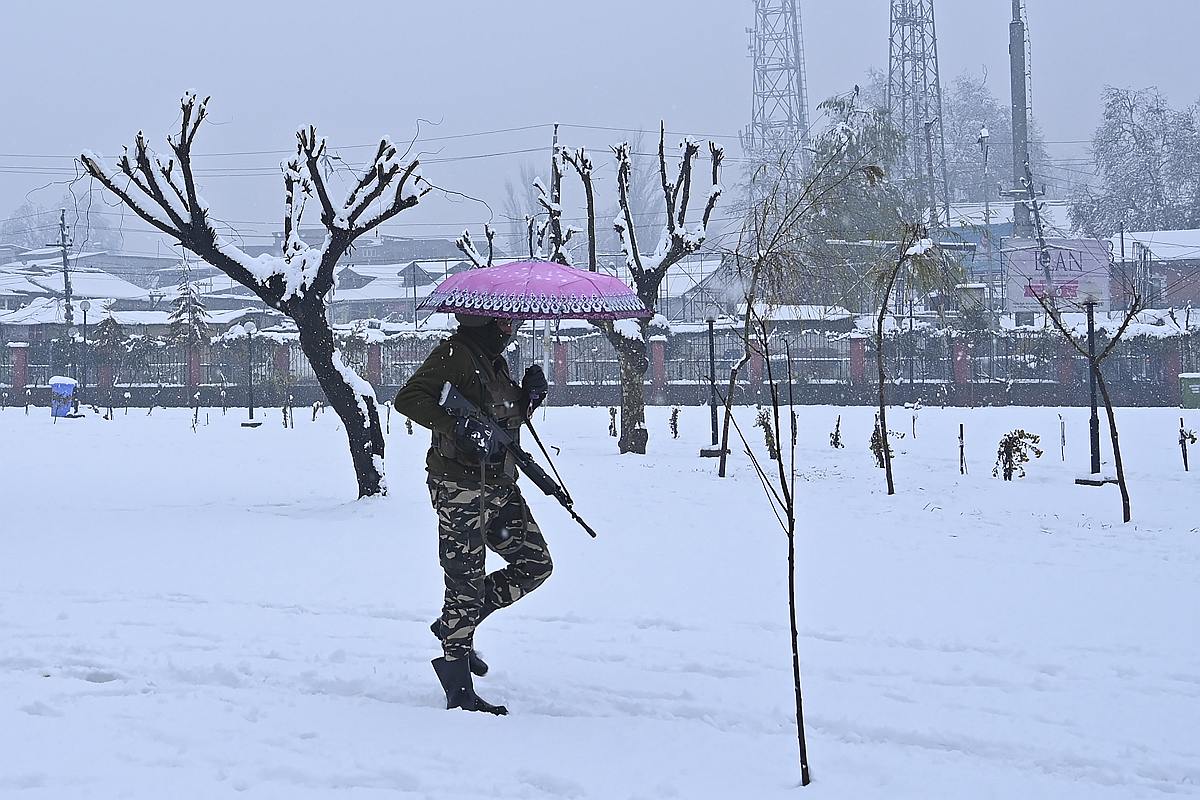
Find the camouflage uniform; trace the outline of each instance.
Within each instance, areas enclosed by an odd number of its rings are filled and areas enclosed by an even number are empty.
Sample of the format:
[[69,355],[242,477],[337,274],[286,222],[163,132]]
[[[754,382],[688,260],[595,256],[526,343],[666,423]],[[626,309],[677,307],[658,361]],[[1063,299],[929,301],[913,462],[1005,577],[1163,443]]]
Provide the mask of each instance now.
[[[439,519],[439,556],[445,575],[445,598],[441,619],[445,658],[452,659],[466,657],[471,651],[475,627],[495,610],[509,606],[542,584],[552,572],[552,561],[545,541],[516,485],[486,486],[483,513],[484,532],[480,531],[480,488],[430,477],[429,484],[431,498]],[[485,546],[507,561],[507,567],[485,575]]]
[[[454,438],[454,421],[437,403],[444,384],[448,382],[517,438],[529,404],[529,396],[511,380],[502,352],[507,337],[498,337],[493,328],[461,328],[437,347],[395,397],[395,408],[434,433],[426,461],[431,499],[439,520],[439,556],[445,575],[445,599],[439,627],[446,659],[455,660],[471,654],[475,626],[494,611],[512,604],[542,584],[552,571],[552,561],[544,539],[516,485],[517,471],[511,457],[484,466],[458,450]],[[508,566],[489,574],[485,573],[485,546],[504,558]]]

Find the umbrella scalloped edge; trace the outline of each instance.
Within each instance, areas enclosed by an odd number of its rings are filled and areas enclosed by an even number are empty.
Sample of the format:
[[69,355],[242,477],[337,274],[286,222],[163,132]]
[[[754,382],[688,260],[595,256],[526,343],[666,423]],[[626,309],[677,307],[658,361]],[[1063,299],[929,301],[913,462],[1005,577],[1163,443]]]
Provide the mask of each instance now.
[[543,294],[535,295],[495,295],[474,291],[453,289],[448,292],[433,292],[420,305],[419,310],[423,312],[457,313],[491,317],[529,319],[553,319],[574,318],[602,320],[652,316],[636,295],[611,296],[595,295],[587,296],[575,295],[559,296]]

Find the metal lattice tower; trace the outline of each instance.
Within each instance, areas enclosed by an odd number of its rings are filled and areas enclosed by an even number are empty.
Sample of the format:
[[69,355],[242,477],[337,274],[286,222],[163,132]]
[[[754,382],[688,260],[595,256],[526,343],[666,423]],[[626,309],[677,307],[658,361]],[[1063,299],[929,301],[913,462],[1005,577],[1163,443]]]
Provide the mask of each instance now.
[[751,122],[743,136],[743,146],[749,156],[760,164],[776,164],[781,154],[794,154],[789,160],[792,174],[798,176],[808,140],[809,114],[799,0],[755,0],[755,26],[749,30],[754,68],[754,92]]
[[942,109],[942,96],[938,66],[937,43],[932,0],[891,0],[889,73],[887,91],[887,106],[893,122],[904,136],[904,145],[899,167],[900,178],[909,189],[910,196],[919,206],[930,209],[930,221],[934,227],[949,221],[949,204]]

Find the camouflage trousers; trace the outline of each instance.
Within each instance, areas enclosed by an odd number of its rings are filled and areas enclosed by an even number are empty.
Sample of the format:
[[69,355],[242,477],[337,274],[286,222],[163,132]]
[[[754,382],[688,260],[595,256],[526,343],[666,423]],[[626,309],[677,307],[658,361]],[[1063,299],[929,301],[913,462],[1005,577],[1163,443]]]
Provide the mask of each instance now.
[[[551,574],[553,565],[546,543],[516,485],[490,485],[486,487],[481,526],[480,489],[445,480],[429,478],[431,499],[439,520],[439,557],[445,576],[444,606],[441,617],[444,655],[450,660],[465,657],[473,646],[473,637],[477,625],[494,611],[509,606],[542,584]],[[489,548],[506,562],[506,567],[485,574],[485,553]]]

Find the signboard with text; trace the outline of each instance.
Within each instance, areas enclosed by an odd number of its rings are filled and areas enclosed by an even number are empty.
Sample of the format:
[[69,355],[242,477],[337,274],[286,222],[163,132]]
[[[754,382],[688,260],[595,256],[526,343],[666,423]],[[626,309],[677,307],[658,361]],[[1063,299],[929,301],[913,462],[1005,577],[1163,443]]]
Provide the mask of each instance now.
[[1082,310],[1086,302],[1095,301],[1097,310],[1108,311],[1110,298],[1111,256],[1106,242],[1090,239],[1046,239],[1046,247],[1043,251],[1036,240],[1022,239],[1006,239],[1001,254],[1007,277],[1008,310],[1014,312],[1043,311],[1038,296],[1052,301],[1057,310]]

